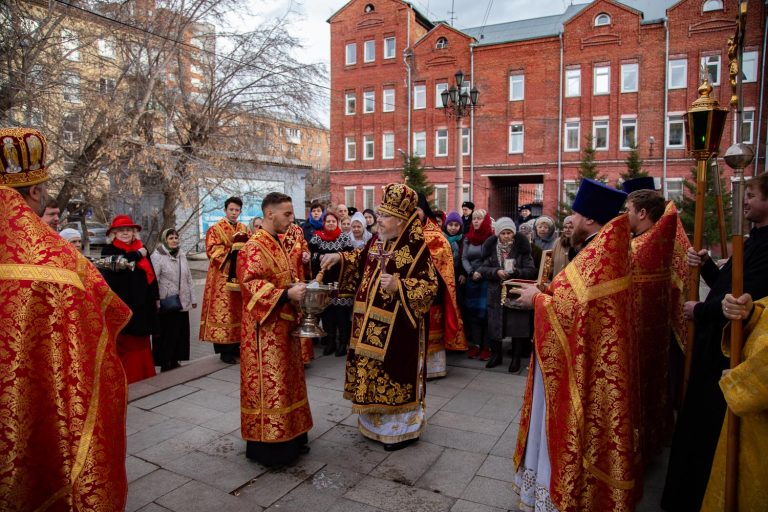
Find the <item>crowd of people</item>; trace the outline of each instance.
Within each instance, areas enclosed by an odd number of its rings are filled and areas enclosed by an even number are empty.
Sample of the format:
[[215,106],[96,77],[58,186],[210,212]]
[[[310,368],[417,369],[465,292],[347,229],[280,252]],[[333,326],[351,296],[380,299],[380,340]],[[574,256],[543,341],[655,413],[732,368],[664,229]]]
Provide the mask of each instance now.
[[[661,507],[667,511],[722,510],[724,498],[726,407],[742,419],[738,496],[741,510],[765,510],[768,451],[768,342],[765,310],[768,293],[768,174],[748,181],[743,212],[753,226],[744,248],[744,295],[731,295],[732,267],[690,247],[674,204],[665,202],[648,177],[625,182],[622,191],[585,178],[559,231],[554,218],[533,215],[530,205],[520,206],[517,218],[496,218],[470,202],[447,214],[433,210],[426,197],[400,182],[386,185],[376,211],[313,203],[303,227],[295,224],[293,199],[279,192],[268,193],[261,203],[262,215],[246,225],[238,222],[243,200],[233,196],[224,201],[224,217],[205,233],[209,266],[201,308],[200,340],[210,342],[224,363],[240,365],[241,430],[248,458],[268,467],[285,466],[309,451],[307,435],[313,424],[304,372],[314,355],[313,340],[294,334],[302,318],[301,304],[314,282],[336,284],[337,292],[321,316],[323,355],[345,357],[344,398],[350,401],[362,435],[395,452],[417,441],[426,427],[428,380],[447,375],[446,351],[463,352],[493,368],[502,362],[504,340],[511,339],[509,372],[519,372],[524,354],[531,352],[514,462],[514,484],[523,510],[633,510],[642,495],[642,473],[671,439],[671,452]],[[48,199],[45,138],[37,129],[1,129],[0,181],[0,376],[0,445],[9,447],[0,472],[0,509],[123,510],[126,501],[125,434],[127,384],[177,367],[189,357],[189,310],[196,307],[190,270],[176,229],[165,229],[151,255],[140,238],[141,227],[125,214],[115,216],[107,231],[110,241],[93,265],[79,252],[77,232],[55,231],[59,211]],[[745,321],[744,361],[730,370],[721,345],[724,326],[735,320]],[[686,277],[697,266],[711,291],[703,301],[686,301]],[[681,354],[691,354],[691,374],[678,408],[675,403]],[[684,333],[693,328],[693,346]]]

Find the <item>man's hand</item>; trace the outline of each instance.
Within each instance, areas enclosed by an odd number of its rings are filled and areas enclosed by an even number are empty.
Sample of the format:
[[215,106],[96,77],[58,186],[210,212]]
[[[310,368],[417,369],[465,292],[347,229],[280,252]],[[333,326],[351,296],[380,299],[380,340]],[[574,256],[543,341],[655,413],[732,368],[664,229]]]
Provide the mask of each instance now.
[[309,262],[311,257],[310,253],[305,251],[303,252],[302,253],[302,262],[305,264]]
[[723,315],[730,320],[742,320],[747,318],[752,310],[753,306],[752,298],[750,294],[742,294],[739,298],[735,298],[732,294],[726,294],[726,295],[722,302]]
[[700,302],[697,301],[688,301],[684,303],[683,312],[685,320],[694,320],[694,310],[695,306]]
[[500,269],[498,270],[497,271],[497,275],[501,281],[507,280],[508,278],[508,274],[505,270],[501,269]]
[[520,297],[515,301],[515,305],[523,309],[533,309],[535,296],[540,293],[541,293],[538,288],[535,284],[523,284],[520,293]]
[[386,291],[390,292],[394,292],[397,290],[397,286],[399,278],[390,274],[382,273],[381,276],[381,288]]
[[458,281],[460,285],[464,285],[466,282],[466,276],[462,274],[458,277]]
[[475,271],[474,273],[473,271],[472,277],[471,275],[473,281],[477,281],[481,280],[482,276],[480,273]]
[[339,253],[330,253],[321,255],[320,260],[320,266],[321,270],[326,270],[330,268],[340,262],[341,256]]
[[709,257],[707,249],[703,249],[697,252],[693,247],[689,247],[686,254],[687,258],[688,265],[692,267],[700,266],[704,264]]
[[302,283],[298,283],[290,287],[287,291],[287,295],[289,299],[296,302],[300,302],[303,300],[306,290],[306,284]]
[[148,253],[146,248],[142,247],[140,248],[139,248],[137,252],[138,252],[144,257],[146,257]]

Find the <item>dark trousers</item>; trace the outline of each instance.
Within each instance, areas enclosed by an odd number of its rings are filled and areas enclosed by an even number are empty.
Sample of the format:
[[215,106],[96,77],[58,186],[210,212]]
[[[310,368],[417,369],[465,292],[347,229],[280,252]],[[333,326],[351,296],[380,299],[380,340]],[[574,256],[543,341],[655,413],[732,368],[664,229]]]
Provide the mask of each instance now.
[[323,329],[326,333],[326,337],[323,342],[333,347],[337,347],[337,339],[339,346],[346,346],[351,335],[351,312],[352,308],[348,306],[331,305],[321,314]]

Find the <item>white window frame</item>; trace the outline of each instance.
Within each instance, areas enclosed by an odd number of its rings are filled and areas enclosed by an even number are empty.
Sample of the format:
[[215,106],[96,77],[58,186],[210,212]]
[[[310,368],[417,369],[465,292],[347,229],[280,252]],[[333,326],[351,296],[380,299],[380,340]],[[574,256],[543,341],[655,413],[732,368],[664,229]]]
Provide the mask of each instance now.
[[420,131],[418,132],[413,132],[413,154],[421,158],[425,158],[427,156],[426,131]]
[[[81,121],[81,115],[77,112],[65,112],[62,118],[62,140],[66,143],[77,143],[80,141]],[[72,119],[77,125],[75,130],[67,130],[69,116],[73,118]]]
[[579,186],[577,180],[564,180],[563,183],[562,193],[563,193],[562,203],[570,205],[570,203],[572,200],[571,196],[575,196],[578,191]]
[[350,65],[356,65],[356,43],[347,43],[345,46],[345,65],[349,66]]
[[344,204],[349,207],[355,207],[356,201],[356,194],[357,186],[344,186]]
[[99,82],[99,90],[100,94],[105,95],[109,95],[115,92],[116,86],[116,81],[114,78],[104,77],[100,77]]
[[[639,91],[639,63],[623,63],[621,66],[621,93],[630,93]],[[627,78],[631,76],[634,75],[634,84],[627,84]]]
[[443,108],[442,99],[441,94],[443,90],[449,90],[448,82],[439,82],[441,83],[436,83],[435,88],[435,108]]
[[97,43],[99,56],[103,58],[112,59],[116,59],[116,41],[111,37],[109,38],[103,38],[99,39]]
[[611,22],[611,17],[609,14],[605,13],[600,13],[595,17],[594,21],[594,25],[595,27],[604,26],[610,26]]
[[[707,76],[710,81],[710,85],[715,86],[720,86],[721,66],[721,55],[707,55],[700,58],[700,68],[704,68],[706,70]],[[716,66],[716,72],[710,74],[710,66]],[[710,80],[713,78],[715,80]]]
[[509,101],[524,101],[525,78],[525,74],[515,74],[509,76]]
[[374,39],[370,39],[365,41],[364,42],[364,58],[362,62],[367,63],[375,62],[376,52],[376,45]]
[[[667,119],[667,135],[666,146],[670,149],[681,149],[685,148],[685,131],[683,114],[679,115],[674,115],[670,114]],[[671,142],[672,128],[674,124],[681,135],[679,143],[675,143]]]
[[703,12],[722,11],[724,7],[724,2],[721,0],[707,0],[703,3],[702,10]]
[[448,210],[448,203],[447,199],[448,193],[448,185],[439,184],[434,186],[434,201],[437,209],[444,211]]
[[746,51],[743,52],[741,69],[743,74],[742,83],[756,82],[757,74],[758,51]]
[[[684,184],[683,178],[667,178],[665,181],[664,192],[664,196],[666,200],[678,200],[683,198],[685,189]],[[674,195],[670,194],[670,187],[674,183],[675,193]],[[679,193],[676,192],[679,188]]]
[[418,84],[413,86],[413,109],[416,110],[422,109],[426,109],[426,84]]
[[369,114],[375,112],[375,90],[363,91],[363,114]]
[[375,157],[375,150],[374,135],[363,135],[363,142],[364,146],[363,151],[363,160],[373,160]]
[[[668,73],[668,89],[683,89],[687,88],[687,57],[682,59],[673,59],[669,60]],[[674,81],[675,75],[679,75],[682,71],[682,82]]]
[[356,92],[346,92],[345,95],[345,115],[356,115]]
[[440,37],[436,42],[436,49],[446,49],[450,46],[449,45],[448,39],[444,37]]
[[[609,149],[610,131],[610,124],[609,119],[594,119],[592,129],[592,139],[593,149],[596,151],[606,151]],[[604,145],[599,147],[597,143],[598,137],[597,135],[598,131],[603,129],[605,130]]]
[[61,32],[61,44],[65,59],[70,61],[77,62],[81,61],[80,42],[79,34],[73,30],[64,28]]
[[[599,66],[595,66],[593,72],[593,96],[604,95],[610,95],[610,65],[601,65]],[[598,87],[603,80],[605,83],[605,88],[600,87],[600,90]]]
[[394,140],[396,135],[392,132],[382,133],[382,160],[390,160],[394,159],[395,147]]
[[[567,120],[564,125],[564,132],[563,139],[564,147],[563,152],[576,152],[580,150],[580,120]],[[575,139],[576,143],[575,148],[569,144],[570,139],[568,135],[573,133],[575,130]]]
[[79,73],[69,71],[63,73],[63,100],[72,103],[81,103],[81,78]]
[[637,141],[639,140],[638,131],[638,125],[636,116],[631,118],[627,117],[620,120],[620,130],[619,137],[620,135],[619,145],[620,145],[619,149],[622,151],[631,151],[631,145],[624,145],[624,139],[625,129],[632,127],[634,128],[634,146],[637,146]]
[[470,185],[466,183],[464,183],[462,187],[462,201],[471,201],[470,192]]
[[396,39],[393,35],[392,37],[385,37],[383,41],[383,59],[394,59],[396,55]]
[[565,97],[581,97],[581,68],[574,68],[572,69],[567,69],[565,75]]
[[[524,151],[524,124],[521,122],[514,122],[509,124],[508,133],[508,154],[522,154]],[[519,127],[519,131],[515,129]]]
[[345,137],[345,161],[356,161],[356,141],[354,136]]
[[444,157],[448,156],[448,128],[440,128],[435,131],[435,157]]
[[375,206],[375,187],[371,186],[362,186],[363,196],[363,209],[373,209]]
[[470,128],[462,128],[461,142],[462,144],[462,155],[471,155],[471,147]]
[[395,88],[384,88],[382,96],[382,112],[393,112],[395,109]]
[[[742,143],[747,144],[754,144],[754,125],[755,111],[752,109],[744,109],[742,113],[742,119],[743,123],[742,128],[742,134],[744,133],[744,129],[747,125],[749,138],[743,137]],[[738,128],[737,123],[736,116],[733,116],[733,140],[735,143]]]

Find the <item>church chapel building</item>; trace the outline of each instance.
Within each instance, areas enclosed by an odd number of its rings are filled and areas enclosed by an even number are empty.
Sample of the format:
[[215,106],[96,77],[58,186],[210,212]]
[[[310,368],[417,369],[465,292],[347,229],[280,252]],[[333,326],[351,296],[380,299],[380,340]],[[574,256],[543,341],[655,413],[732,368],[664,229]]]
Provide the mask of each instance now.
[[[400,0],[351,0],[328,20],[331,31],[331,200],[362,209],[379,204],[383,184],[400,180],[404,154],[420,155],[440,209],[454,210],[458,143],[462,144],[464,200],[469,199],[495,217],[515,216],[518,204],[534,203],[534,213],[555,214],[560,200],[576,190],[579,165],[589,134],[592,138],[598,170],[613,186],[627,170],[625,159],[636,145],[644,170],[654,177],[667,198],[680,197],[695,163],[685,149],[683,115],[695,99],[704,71],[714,87],[713,96],[726,108],[731,94],[726,40],[736,32],[737,0],[597,0],[587,4],[572,5],[559,15],[460,29],[429,19],[410,3]],[[743,59],[744,143],[753,144],[757,156],[744,175],[766,171],[765,65],[766,13],[764,2],[750,2]],[[446,116],[439,93],[455,84],[455,73],[463,70],[466,90],[479,89],[478,108],[463,118],[460,135],[454,119]],[[721,144],[721,154],[735,141],[735,116],[730,113]],[[720,167],[729,177],[732,171],[721,161]]]

